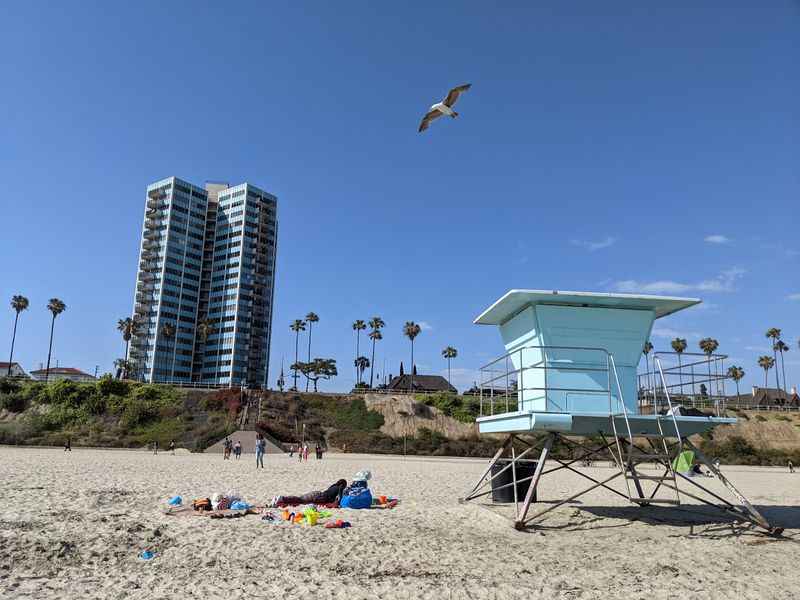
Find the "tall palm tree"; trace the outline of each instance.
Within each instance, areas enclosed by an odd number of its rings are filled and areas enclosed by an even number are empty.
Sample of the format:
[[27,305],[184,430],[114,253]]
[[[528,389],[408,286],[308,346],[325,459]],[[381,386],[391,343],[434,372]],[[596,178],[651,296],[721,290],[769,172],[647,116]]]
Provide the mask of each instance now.
[[744,377],[745,373],[744,369],[739,366],[730,366],[727,371],[727,376],[734,380],[736,386],[737,396],[737,405],[740,397],[739,385],[739,381]]
[[[773,345],[773,350],[780,353],[781,363],[781,367],[783,383],[784,396],[787,392],[787,387],[785,371],[784,353],[789,351],[790,347],[780,339]],[[776,374],[777,372],[777,365],[776,367]]]
[[[129,345],[131,338],[137,333],[138,322],[130,317],[126,317],[126,318],[118,320],[117,328],[122,334],[123,339],[125,343],[125,347],[124,360],[127,361],[129,353]],[[124,368],[123,378],[126,378],[128,374]]]
[[[773,357],[776,363],[777,361],[777,351],[775,347],[775,343],[780,339],[781,335],[781,329],[773,327],[766,330],[765,336],[773,341]],[[776,389],[780,389],[780,384],[778,374],[778,370],[776,367]]]
[[373,388],[373,383],[375,356],[375,342],[382,339],[382,335],[380,329],[385,326],[385,322],[379,317],[375,316],[367,323],[372,330],[369,335],[369,336],[372,341],[372,354],[370,372],[371,370],[370,379],[370,388]]
[[54,327],[54,323],[57,316],[66,310],[66,306],[64,302],[57,298],[51,298],[47,304],[47,308],[52,314],[50,337],[47,364],[45,376],[45,382],[47,382],[49,378],[49,373],[52,349],[52,344]]
[[196,335],[198,339],[201,343],[205,343],[210,335],[214,332],[213,326],[207,317],[199,320],[196,329]]
[[[312,325],[319,321],[319,316],[313,312],[309,312],[306,316],[305,319],[308,324],[308,362],[311,363],[311,354],[312,332]],[[309,381],[307,378],[306,385],[306,392],[308,392],[309,385]]]
[[451,359],[456,358],[458,353],[456,349],[448,345],[446,348],[442,350],[442,356],[447,360],[448,370],[448,381],[452,386],[451,379]]
[[[357,361],[360,356],[360,331],[367,329],[367,324],[362,320],[358,319],[352,324],[352,328],[357,334],[356,361]],[[356,384],[360,383],[358,367],[356,370],[357,379]]]
[[12,363],[13,359],[13,355],[17,325],[20,313],[28,308],[29,302],[27,298],[21,295],[13,295],[11,302],[11,308],[16,311],[13,330],[10,356],[7,375],[11,376]]
[[[355,359],[354,364],[358,373],[362,376],[366,368],[370,367],[370,360],[366,357],[360,356]],[[360,383],[360,377],[359,380]]]
[[[297,319],[290,325],[290,329],[296,333],[295,358],[294,365],[299,364],[299,332],[306,329],[304,320]],[[293,387],[294,391],[297,391],[297,387],[298,369],[293,366]]]
[[[164,323],[161,328],[161,334],[167,341],[174,340],[176,333],[176,328],[174,324],[168,323]],[[173,358],[173,367],[169,369],[169,356],[171,352],[168,349],[167,356],[167,360],[165,365],[165,370],[169,371],[170,379],[171,379],[173,374],[174,368],[174,355]],[[169,341],[167,346],[169,349]]]
[[[701,350],[706,354],[707,358],[708,376],[709,376],[708,385],[709,392],[711,392],[711,383],[712,379],[711,372],[711,357],[717,349],[719,345],[718,341],[710,337],[701,339],[698,344]],[[719,391],[717,388],[717,395],[719,395]]]
[[652,387],[651,375],[649,365],[649,354],[654,348],[652,343],[649,340],[644,343],[642,352],[645,358],[646,362],[647,384],[648,386]]
[[687,343],[686,339],[680,338],[676,338],[671,341],[671,346],[674,352],[677,353],[678,359],[679,373],[679,378],[681,394],[683,394],[682,368],[681,361],[682,353],[687,349]]
[[767,354],[758,358],[758,365],[765,370],[765,389],[767,388],[768,382],[768,372],[775,364],[773,357],[769,357]]
[[413,393],[413,381],[415,368],[414,365],[414,340],[421,331],[420,326],[413,321],[405,322],[403,329],[403,334],[411,341],[411,371],[409,391]]
[[376,329],[367,334],[372,341],[372,354],[370,370],[370,388],[374,387],[373,386],[374,378],[375,346],[375,342],[382,339],[382,334],[380,330]]

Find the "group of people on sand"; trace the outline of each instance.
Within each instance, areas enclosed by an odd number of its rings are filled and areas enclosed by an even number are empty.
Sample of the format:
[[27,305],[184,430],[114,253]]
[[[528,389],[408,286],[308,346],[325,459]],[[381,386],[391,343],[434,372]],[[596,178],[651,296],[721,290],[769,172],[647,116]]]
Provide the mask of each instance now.
[[223,460],[230,460],[232,454],[236,460],[240,459],[242,451],[241,441],[238,440],[234,443],[233,441],[226,437],[224,441],[223,450]]
[[[299,462],[308,461],[309,453],[310,453],[310,448],[308,443],[300,443],[295,446],[290,444],[289,453],[290,458],[293,457],[295,452],[297,452]],[[315,448],[315,455],[318,460],[322,459],[323,455],[323,449],[320,443],[317,441]]]

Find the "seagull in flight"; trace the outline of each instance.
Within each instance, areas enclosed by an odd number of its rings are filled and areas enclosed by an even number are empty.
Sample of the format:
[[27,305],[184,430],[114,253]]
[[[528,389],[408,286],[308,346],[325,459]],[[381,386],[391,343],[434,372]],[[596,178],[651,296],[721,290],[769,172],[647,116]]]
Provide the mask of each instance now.
[[455,118],[459,114],[452,109],[458,99],[460,94],[470,89],[471,85],[468,83],[451,89],[444,100],[436,104],[432,105],[421,121],[418,132],[422,132],[427,129],[432,121],[441,116],[446,115]]

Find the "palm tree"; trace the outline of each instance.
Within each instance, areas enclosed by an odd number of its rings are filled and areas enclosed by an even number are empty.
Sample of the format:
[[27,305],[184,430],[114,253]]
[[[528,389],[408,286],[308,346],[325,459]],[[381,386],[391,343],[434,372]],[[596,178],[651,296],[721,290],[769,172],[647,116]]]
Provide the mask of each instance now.
[[47,382],[49,378],[49,371],[51,358],[54,323],[57,316],[66,310],[66,306],[64,302],[57,298],[51,298],[47,304],[47,308],[52,314],[50,337],[47,364],[45,376],[45,382]]
[[[785,372],[784,353],[789,351],[790,347],[780,339],[773,345],[773,350],[780,353],[781,361],[781,367],[783,383],[784,396],[787,392],[787,388]],[[777,366],[776,368],[776,374],[777,372]]]
[[[125,343],[125,348],[124,359],[127,363],[129,352],[129,344],[132,337],[137,332],[138,322],[130,317],[126,317],[126,318],[118,320],[117,328],[122,334],[123,339]],[[127,378],[127,369],[124,369],[123,378]]]
[[452,386],[451,379],[451,359],[456,358],[458,353],[456,349],[448,345],[446,348],[442,350],[442,356],[447,360],[448,368],[448,381]]
[[645,357],[646,362],[647,384],[649,386],[651,386],[651,377],[649,369],[649,354],[654,348],[652,343],[649,340],[644,343],[642,351]]
[[420,326],[413,321],[405,322],[403,329],[403,334],[411,341],[411,371],[409,391],[413,392],[414,365],[414,340],[421,331]]
[[736,386],[737,394],[737,406],[738,404],[740,395],[739,386],[739,381],[744,377],[745,373],[744,368],[737,366],[730,366],[727,371],[727,376],[734,380]]
[[13,330],[11,348],[7,375],[10,377],[11,373],[16,332],[18,320],[20,313],[28,308],[29,302],[27,298],[21,295],[13,295],[11,302],[11,306],[16,312]]
[[207,317],[199,320],[196,329],[196,334],[198,339],[201,343],[205,343],[210,335],[214,332],[213,326]]
[[[319,321],[319,317],[314,312],[310,312],[306,315],[305,319],[308,324],[308,362],[311,363],[311,354],[312,332],[312,325]],[[307,378],[306,387],[306,391],[308,393],[309,381]],[[315,384],[316,387],[316,381]]]
[[[296,333],[296,339],[295,358],[294,365],[299,364],[299,358],[298,354],[299,346],[299,331],[305,331],[305,321],[297,319],[290,325],[290,329]],[[293,377],[294,382],[293,387],[294,391],[297,391],[297,387],[298,369],[292,366],[294,372]]]
[[[781,335],[781,329],[773,327],[766,330],[765,336],[773,341],[773,357],[776,363],[777,361],[777,350],[775,347],[776,342],[780,339]],[[778,371],[776,367],[776,389],[780,389],[780,384],[778,376]]]
[[[717,349],[719,345],[718,341],[712,338],[702,338],[698,344],[700,348],[707,356],[708,376],[709,376],[708,385],[709,391],[711,391],[711,383],[712,379],[711,374],[711,357]],[[717,395],[719,395],[719,390],[717,389]],[[715,368],[716,370],[716,363]]]
[[765,370],[765,389],[767,388],[768,380],[768,373],[769,369],[775,365],[775,360],[767,355],[765,355],[758,358],[758,365]]
[[375,357],[375,342],[382,339],[382,335],[380,329],[385,326],[385,322],[379,317],[375,316],[367,323],[372,330],[369,335],[369,336],[372,341],[372,350],[370,382],[370,388],[373,388],[373,381]]
[[[363,373],[371,364],[369,359],[363,356],[360,356],[355,359],[354,364],[358,373],[363,376]],[[359,380],[360,383],[360,377]]]
[[[174,339],[176,334],[176,328],[174,324],[168,323],[163,323],[161,330],[161,335],[167,340]],[[169,366],[169,356],[170,352],[168,349],[167,356],[167,361],[165,365],[165,371]],[[173,357],[173,368],[168,370],[171,380],[174,369],[174,354]],[[169,342],[167,346],[169,349]]]
[[676,338],[671,341],[671,346],[674,352],[677,353],[678,359],[679,373],[679,380],[680,384],[681,394],[683,394],[682,369],[681,363],[681,359],[682,353],[687,349],[687,343],[686,339],[680,338]]
[[[367,325],[363,320],[357,319],[352,325],[352,329],[357,332],[357,337],[356,362],[360,356],[360,332],[366,329]],[[356,369],[357,380],[356,384],[360,383],[359,374],[358,369]]]

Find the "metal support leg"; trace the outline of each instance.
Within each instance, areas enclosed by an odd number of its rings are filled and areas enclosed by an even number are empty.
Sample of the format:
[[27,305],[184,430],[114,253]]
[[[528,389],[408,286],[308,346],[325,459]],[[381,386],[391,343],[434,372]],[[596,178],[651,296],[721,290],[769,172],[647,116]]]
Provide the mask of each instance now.
[[683,444],[687,446],[694,452],[696,456],[739,501],[744,509],[749,515],[755,523],[762,527],[771,533],[779,535],[783,532],[783,528],[773,527],[760,513],[733,485],[713,464],[699,449],[690,442],[688,438],[683,438]]
[[519,530],[523,528],[533,495],[537,488],[547,456],[557,435],[551,432],[547,438],[541,452],[540,457],[537,463],[533,478],[527,491],[523,504],[521,514],[518,514],[515,523],[515,528]]

